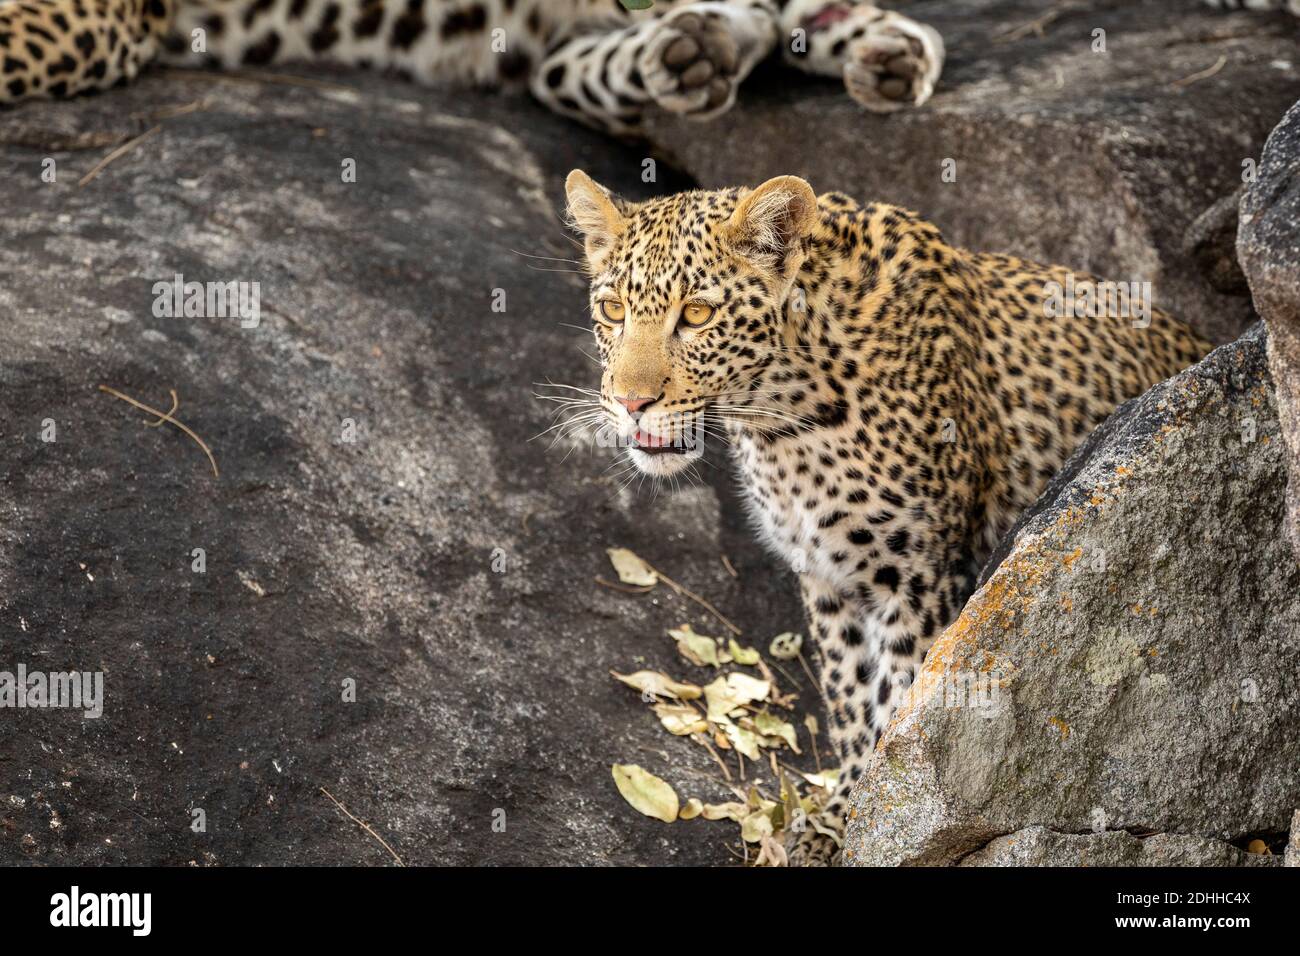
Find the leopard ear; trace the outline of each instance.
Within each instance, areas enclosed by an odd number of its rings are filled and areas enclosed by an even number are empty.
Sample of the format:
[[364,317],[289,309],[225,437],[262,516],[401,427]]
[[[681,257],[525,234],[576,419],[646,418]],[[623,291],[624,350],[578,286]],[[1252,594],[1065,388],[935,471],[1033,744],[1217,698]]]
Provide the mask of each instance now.
[[727,225],[728,238],[738,252],[764,265],[774,268],[780,264],[786,252],[811,231],[817,217],[817,198],[810,185],[803,179],[793,176],[782,176],[768,180],[742,197]]
[[609,191],[590,178],[585,172],[576,169],[571,171],[566,180],[569,225],[584,236],[586,252],[589,259],[599,257],[625,229],[626,221]]

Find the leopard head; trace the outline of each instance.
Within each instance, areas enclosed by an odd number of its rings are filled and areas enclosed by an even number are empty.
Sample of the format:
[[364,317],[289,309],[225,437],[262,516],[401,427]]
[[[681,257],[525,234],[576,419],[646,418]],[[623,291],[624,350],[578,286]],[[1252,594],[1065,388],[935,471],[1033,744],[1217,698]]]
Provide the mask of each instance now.
[[677,474],[702,452],[703,439],[712,424],[741,423],[759,395],[762,376],[784,345],[787,301],[808,248],[808,238],[818,215],[816,195],[806,181],[790,176],[777,177],[752,190],[691,191],[635,204],[618,198],[577,169],[566,181],[569,221],[583,237],[594,333],[602,365],[600,400],[610,430],[638,468],[655,477]]

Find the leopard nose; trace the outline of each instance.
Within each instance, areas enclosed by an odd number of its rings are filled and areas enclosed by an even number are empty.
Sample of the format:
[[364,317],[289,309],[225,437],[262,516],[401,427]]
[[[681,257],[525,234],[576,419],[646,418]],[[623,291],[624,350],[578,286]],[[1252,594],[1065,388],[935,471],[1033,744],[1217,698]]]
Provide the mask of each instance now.
[[641,412],[647,407],[662,398],[662,394],[654,398],[642,398],[615,396],[615,400],[625,408],[630,414],[635,415]]

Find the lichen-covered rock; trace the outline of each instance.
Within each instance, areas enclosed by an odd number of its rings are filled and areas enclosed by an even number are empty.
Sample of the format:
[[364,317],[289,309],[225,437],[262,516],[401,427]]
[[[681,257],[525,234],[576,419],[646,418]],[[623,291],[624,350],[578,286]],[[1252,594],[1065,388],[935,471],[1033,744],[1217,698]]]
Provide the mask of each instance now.
[[706,127],[677,117],[658,117],[651,134],[654,144],[707,187],[758,183],[771,176],[798,173],[815,187],[913,207],[959,245],[1057,262],[1115,280],[1152,282],[1155,303],[1190,321],[1217,343],[1237,337],[1251,321],[1248,298],[1215,290],[1225,276],[1204,274],[1200,239],[1187,240],[1188,229],[1206,210],[1241,187],[1244,162],[1255,162],[1268,134],[1295,99],[1300,77],[1294,22],[1281,13],[1224,13],[1195,2],[1160,0],[1096,0],[1074,5],[1015,0],[976,4],[921,0],[902,8],[907,15],[937,28],[947,42],[948,62],[935,94],[922,108],[882,116],[865,112],[834,79],[792,82],[784,70],[753,78],[742,88],[735,108]]
[[1040,826],[1034,826],[992,840],[989,844],[960,860],[961,866],[1211,866],[1276,866],[1282,861],[1278,857],[1249,853],[1222,841],[1203,837],[1164,833],[1139,838],[1123,830],[1084,834],[1057,833]]
[[[961,616],[932,647],[918,680],[882,741],[876,763],[854,791],[844,857],[854,864],[953,863],[1003,837],[1035,826],[1063,834],[1125,830],[1229,841],[1285,830],[1300,795],[1300,567],[1281,536],[1286,467],[1259,328],[1119,409],[1045,493]],[[992,848],[986,858],[1004,860],[1012,850]]]
[[1239,257],[1247,276],[1255,305],[1268,327],[1268,360],[1277,391],[1277,404],[1291,475],[1288,491],[1288,533],[1296,554],[1300,556],[1300,103],[1293,107],[1269,137],[1258,170],[1258,179],[1242,198],[1237,248]]
[[1284,865],[1288,867],[1300,867],[1300,810],[1297,810],[1292,818],[1288,836],[1288,840],[1284,852]]

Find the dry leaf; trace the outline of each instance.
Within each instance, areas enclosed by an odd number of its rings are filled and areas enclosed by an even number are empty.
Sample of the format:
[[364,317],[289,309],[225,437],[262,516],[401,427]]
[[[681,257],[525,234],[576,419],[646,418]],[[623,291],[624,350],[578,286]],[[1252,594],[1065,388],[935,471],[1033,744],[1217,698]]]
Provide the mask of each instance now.
[[677,819],[679,807],[678,795],[667,782],[636,765],[612,765],[612,774],[619,792],[629,804],[643,814],[670,823]]
[[607,548],[606,551],[621,582],[637,586],[652,586],[657,583],[658,577],[648,564],[631,551],[623,548]]
[[793,725],[764,710],[752,718],[756,731],[765,737],[778,738],[786,743],[795,754],[800,754],[795,729]]
[[689,798],[679,812],[678,819],[683,820],[689,820],[700,816],[704,808],[702,801],[697,798]]
[[721,728],[725,733],[733,748],[750,760],[757,761],[761,759],[759,749],[761,742],[758,736],[751,731],[738,726],[729,719],[725,718],[719,722]]
[[839,772],[838,768],[824,770],[819,773],[803,773],[801,774],[810,785],[829,791],[835,787],[839,779]]
[[624,675],[614,671],[609,672],[616,679],[640,691],[644,694],[686,700],[698,699],[703,693],[701,688],[692,684],[675,681],[660,672],[642,670],[629,675]]
[[697,633],[688,624],[676,629],[670,629],[668,633],[676,642],[679,653],[690,662],[699,666],[709,666],[718,667],[730,660],[725,654],[720,656],[719,647],[715,638]]
[[757,809],[745,817],[741,822],[741,834],[743,841],[751,843],[759,842],[763,837],[771,837],[775,831],[771,817],[771,807]]
[[742,821],[750,811],[744,804],[737,802],[729,802],[721,804],[705,804],[702,808],[701,814],[705,820],[713,820],[730,819],[737,822]]
[[790,632],[785,632],[773,638],[769,647],[769,654],[774,658],[782,660],[790,660],[798,657],[800,653],[803,639],[801,634]]
[[741,673],[734,672],[719,678],[702,688],[707,702],[708,720],[722,725],[733,712],[747,704],[766,699],[771,687],[769,682],[756,679]]
[[787,777],[783,767],[778,769],[778,780],[781,789],[780,796],[782,802],[783,818],[783,829],[789,829],[797,818],[798,813],[802,808],[802,801],[794,784]]
[[754,666],[758,664],[761,658],[758,651],[751,647],[742,647],[736,642],[734,638],[729,639],[728,651],[731,658],[737,663],[746,666]]
[[664,727],[672,734],[678,736],[685,736],[708,730],[708,724],[695,708],[686,704],[674,704],[660,703],[654,705],[653,709]]

